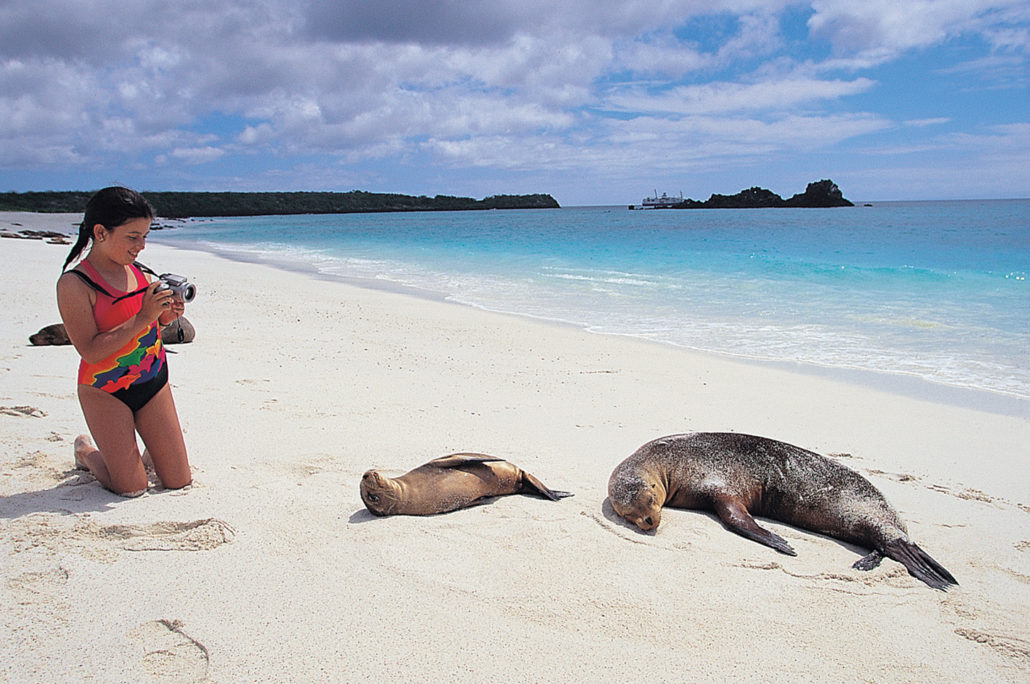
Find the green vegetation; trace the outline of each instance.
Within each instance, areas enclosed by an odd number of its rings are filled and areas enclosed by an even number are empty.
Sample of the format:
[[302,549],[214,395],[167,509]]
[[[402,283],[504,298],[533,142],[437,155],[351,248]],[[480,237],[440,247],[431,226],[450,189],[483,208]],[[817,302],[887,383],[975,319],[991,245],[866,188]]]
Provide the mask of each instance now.
[[[469,198],[438,195],[433,197],[353,191],[344,193],[330,192],[142,192],[152,204],[158,216],[168,218],[305,214],[329,214],[371,212],[480,210],[500,209],[559,208],[559,204],[548,194],[515,195],[498,195],[479,200]],[[46,191],[44,192],[0,193],[0,211],[61,212],[82,213],[92,192],[78,191]]]

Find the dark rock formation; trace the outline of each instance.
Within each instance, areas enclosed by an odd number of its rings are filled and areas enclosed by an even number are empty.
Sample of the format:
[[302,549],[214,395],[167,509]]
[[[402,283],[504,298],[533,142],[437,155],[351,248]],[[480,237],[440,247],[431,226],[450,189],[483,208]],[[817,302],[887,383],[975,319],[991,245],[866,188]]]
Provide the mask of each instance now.
[[711,208],[779,208],[783,207],[808,208],[851,207],[853,203],[844,198],[840,189],[832,180],[825,179],[815,182],[809,183],[804,193],[796,194],[787,200],[767,189],[756,187],[746,189],[734,195],[726,195],[712,194],[708,200],[703,202],[689,199],[672,207],[682,209]]
[[784,206],[791,207],[821,208],[832,207],[847,207],[855,205],[843,197],[841,190],[833,181],[825,179],[815,182],[809,183],[804,193],[797,194],[784,202]]
[[757,187],[753,187],[742,191],[734,195],[727,195],[713,194],[704,204],[706,208],[763,208],[784,206],[784,200],[778,195],[767,189]]

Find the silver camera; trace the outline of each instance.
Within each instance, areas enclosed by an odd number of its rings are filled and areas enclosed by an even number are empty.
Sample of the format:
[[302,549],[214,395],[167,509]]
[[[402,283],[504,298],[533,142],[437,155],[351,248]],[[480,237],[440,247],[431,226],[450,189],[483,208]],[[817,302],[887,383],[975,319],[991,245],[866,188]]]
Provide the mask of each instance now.
[[171,290],[176,297],[187,303],[192,301],[195,297],[197,293],[196,286],[188,282],[186,277],[170,273],[166,273],[159,276],[161,282],[156,291]]

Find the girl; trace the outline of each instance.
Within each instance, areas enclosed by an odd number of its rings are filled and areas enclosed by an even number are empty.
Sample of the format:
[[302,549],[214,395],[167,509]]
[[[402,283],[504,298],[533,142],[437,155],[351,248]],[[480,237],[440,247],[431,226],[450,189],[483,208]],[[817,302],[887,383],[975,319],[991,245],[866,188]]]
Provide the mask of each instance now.
[[[133,264],[145,245],[153,216],[152,207],[139,193],[119,186],[99,190],[88,202],[78,238],[65,263],[57,285],[58,306],[69,337],[81,357],[78,376],[78,398],[95,445],[84,434],[75,439],[75,463],[78,468],[89,470],[103,486],[123,496],[138,496],[146,490],[149,481],[135,440],[138,431],[162,484],[167,488],[181,488],[191,484],[191,474],[182,432],[171,393],[160,329],[182,315],[185,304],[169,290],[158,290],[161,281],[152,281]],[[88,255],[68,272],[68,266],[92,240]]]

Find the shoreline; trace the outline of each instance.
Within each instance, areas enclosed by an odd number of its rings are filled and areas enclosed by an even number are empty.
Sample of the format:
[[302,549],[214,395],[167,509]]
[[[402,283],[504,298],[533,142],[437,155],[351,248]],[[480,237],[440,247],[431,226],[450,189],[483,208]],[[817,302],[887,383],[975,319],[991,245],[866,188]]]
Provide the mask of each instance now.
[[[937,402],[951,406],[972,408],[997,414],[1030,419],[1030,397],[985,388],[942,383],[917,375],[894,371],[877,371],[863,368],[842,366],[827,366],[814,363],[763,358],[686,346],[669,341],[651,339],[628,333],[617,333],[592,330],[588,324],[558,319],[540,317],[525,313],[501,310],[459,301],[451,295],[391,281],[363,277],[324,273],[313,267],[301,267],[292,262],[254,257],[228,249],[206,248],[196,243],[183,244],[162,241],[160,234],[153,234],[151,244],[159,244],[177,250],[210,254],[226,260],[274,268],[327,282],[339,282],[357,287],[452,304],[499,315],[510,316],[584,331],[593,334],[626,338],[736,362],[829,378],[912,398]],[[0,229],[50,230],[60,232],[59,224],[66,223],[74,228],[82,217],[77,214],[43,214],[28,212],[0,212]],[[987,201],[983,200],[953,200],[958,201]],[[205,217],[196,220],[211,220]]]
[[1003,415],[1016,416],[1030,419],[1030,397],[977,387],[961,386],[938,382],[918,375],[892,371],[876,371],[857,367],[827,366],[812,363],[764,358],[685,346],[670,341],[650,339],[639,335],[592,330],[589,324],[559,319],[536,316],[527,313],[497,309],[456,300],[453,295],[390,281],[356,276],[323,273],[313,266],[301,266],[289,261],[278,261],[227,249],[207,248],[195,243],[183,244],[162,241],[159,235],[152,242],[174,249],[210,254],[226,260],[274,268],[327,282],[338,282],[358,287],[466,307],[493,314],[508,316],[579,330],[595,335],[621,337],[649,344],[654,344],[721,359],[839,380],[912,398],[934,401],[954,406],[974,408]]
[[[177,679],[181,681],[356,680],[439,681],[644,679],[659,681],[848,678],[861,671],[869,681],[956,680],[1024,681],[1030,672],[1030,476],[1025,467],[1030,424],[1026,419],[905,396],[832,378],[726,359],[674,347],[362,287],[152,242],[143,258],[196,281],[200,293],[185,313],[198,331],[194,343],[168,348],[171,380],[195,478],[191,489],[172,492],[155,487],[137,500],[113,496],[72,466],[72,439],[85,428],[74,393],[76,354],[71,347],[31,347],[26,337],[58,319],[53,286],[68,248],[27,240],[1,240],[0,255],[11,284],[0,327],[0,583],[0,621],[9,636],[0,646],[0,678],[25,681]],[[895,505],[914,540],[960,580],[949,593],[930,590],[890,559],[868,573],[850,567],[866,550],[774,521],[760,520],[796,548],[798,556],[786,556],[727,531],[711,513],[666,509],[656,534],[636,533],[611,513],[605,487],[612,468],[647,440],[693,429],[761,434],[823,453],[863,474]],[[574,497],[556,502],[518,494],[442,516],[374,518],[362,505],[357,483],[369,467],[397,475],[443,454],[474,450],[505,458]]]

